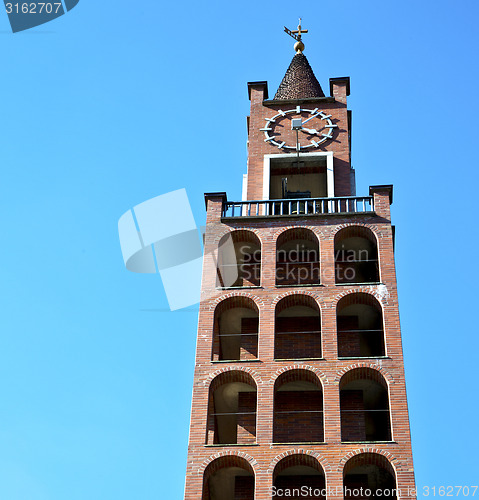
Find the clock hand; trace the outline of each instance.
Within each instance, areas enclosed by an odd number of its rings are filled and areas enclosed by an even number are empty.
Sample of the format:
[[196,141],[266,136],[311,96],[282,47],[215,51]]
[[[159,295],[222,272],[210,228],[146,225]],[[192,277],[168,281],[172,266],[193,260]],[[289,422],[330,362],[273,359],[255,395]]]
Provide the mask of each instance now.
[[311,116],[311,117],[301,123],[304,125],[304,123],[306,123],[310,120],[314,118],[319,115],[319,113],[317,114]]
[[318,134],[318,130],[314,129],[303,128],[299,129],[304,132],[306,132],[313,135],[316,134]]

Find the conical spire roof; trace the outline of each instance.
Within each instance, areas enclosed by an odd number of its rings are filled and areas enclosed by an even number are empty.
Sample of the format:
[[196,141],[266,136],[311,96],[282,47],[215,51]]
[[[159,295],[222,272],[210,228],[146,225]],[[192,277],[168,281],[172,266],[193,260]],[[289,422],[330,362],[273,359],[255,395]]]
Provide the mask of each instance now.
[[318,81],[315,76],[313,71],[306,57],[302,52],[298,52],[294,56],[290,65],[278,89],[274,98],[275,100],[284,99],[321,98],[325,96]]

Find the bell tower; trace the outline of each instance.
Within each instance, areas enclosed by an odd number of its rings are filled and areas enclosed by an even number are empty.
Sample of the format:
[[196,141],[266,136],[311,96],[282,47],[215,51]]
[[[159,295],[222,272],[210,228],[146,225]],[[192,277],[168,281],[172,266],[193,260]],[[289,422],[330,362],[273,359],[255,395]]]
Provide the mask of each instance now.
[[367,194],[356,196],[354,171],[351,166],[351,113],[346,106],[351,87],[349,77],[331,78],[327,97],[304,54],[301,22],[296,31],[284,30],[295,39],[295,54],[273,99],[269,98],[267,81],[248,82],[251,105],[248,120],[248,162],[241,201],[229,201],[225,192],[206,193],[207,225],[185,494],[185,500],[269,500],[276,497],[344,500],[382,497],[414,499],[415,489],[402,352],[394,256],[394,235],[389,212],[393,197],[392,185],[371,186]]

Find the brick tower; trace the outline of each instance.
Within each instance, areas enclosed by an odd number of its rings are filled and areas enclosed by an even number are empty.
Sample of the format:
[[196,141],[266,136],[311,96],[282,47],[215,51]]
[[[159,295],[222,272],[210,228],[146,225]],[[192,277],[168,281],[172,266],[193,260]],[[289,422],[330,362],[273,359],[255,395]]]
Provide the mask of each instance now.
[[269,99],[267,81],[248,83],[251,108],[248,120],[248,167],[241,202],[228,201],[226,193],[206,193],[207,226],[185,495],[186,500],[268,500],[275,497],[344,499],[384,497],[415,498],[415,491],[399,319],[394,254],[394,233],[390,218],[392,185],[370,186],[369,196],[356,196],[354,171],[351,167],[351,114],[346,105],[350,87],[349,78],[330,78],[330,96],[326,97],[303,52],[302,29],[288,33],[297,39],[294,57],[273,99]]

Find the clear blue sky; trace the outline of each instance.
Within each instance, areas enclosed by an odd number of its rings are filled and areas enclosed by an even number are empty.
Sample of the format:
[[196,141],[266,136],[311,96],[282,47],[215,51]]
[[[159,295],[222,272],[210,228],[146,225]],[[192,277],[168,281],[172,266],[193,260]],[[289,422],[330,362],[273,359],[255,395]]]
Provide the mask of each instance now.
[[311,33],[305,36],[306,54],[326,92],[329,78],[350,75],[353,118],[353,164],[357,170],[358,194],[367,194],[369,184],[394,183],[393,219],[397,227],[397,265],[413,446],[418,485],[477,485],[478,413],[476,370],[479,346],[477,320],[477,237],[478,29],[479,4],[472,0],[302,2],[299,11],[291,1],[194,2],[83,0],[70,13],[37,29],[12,35],[5,12],[1,14],[0,203],[2,212],[0,350],[0,500],[180,500],[183,494],[197,318],[196,308],[170,313],[159,276],[131,274],[124,269],[117,233],[117,219],[133,205],[174,189],[187,188],[198,224],[204,223],[204,191],[227,191],[230,199],[240,199],[241,177],[246,168],[247,81],[267,80],[273,94],[293,57],[292,40],[282,32],[284,24],[294,29],[299,15]]

